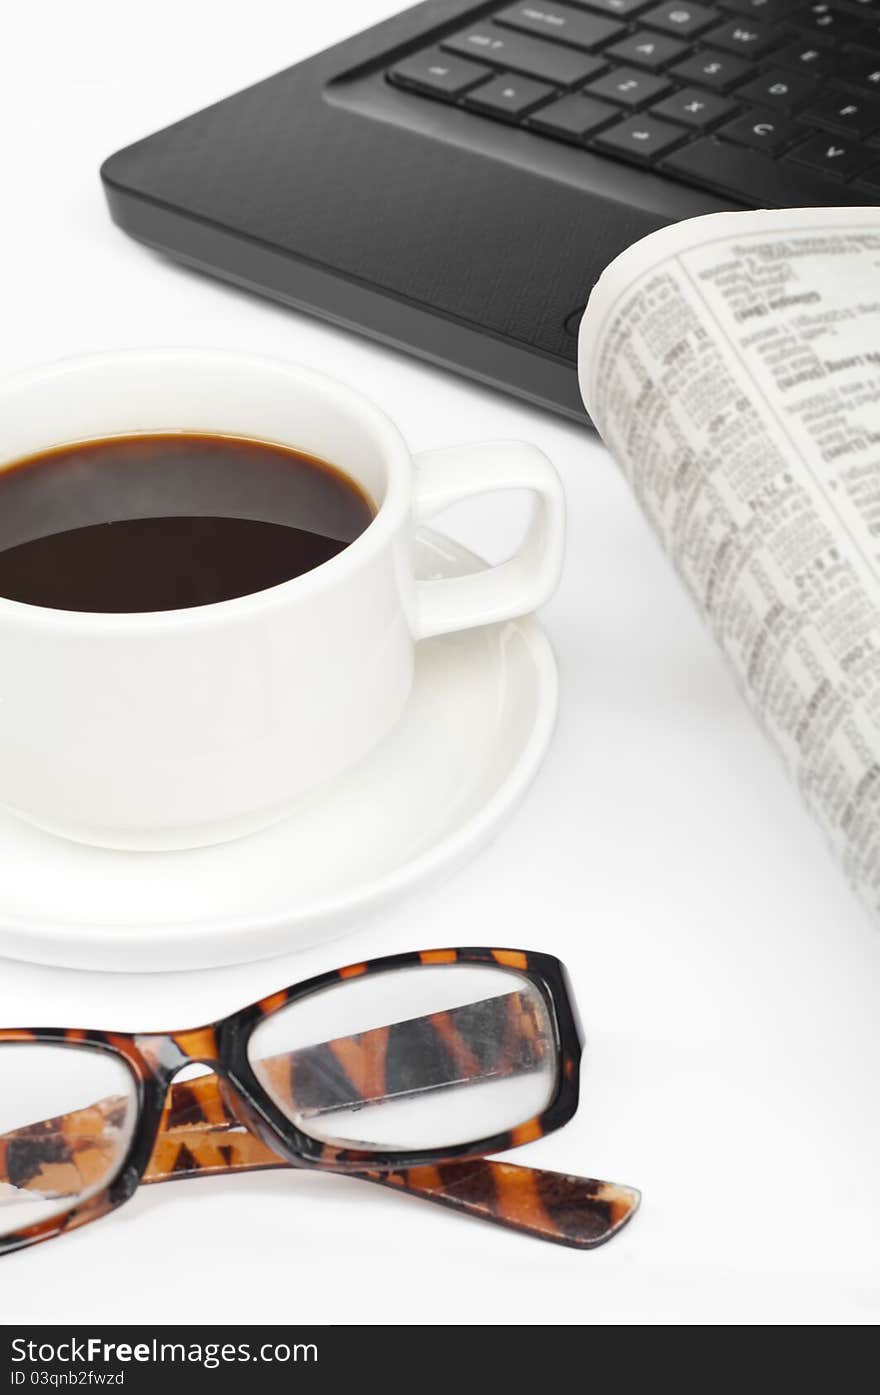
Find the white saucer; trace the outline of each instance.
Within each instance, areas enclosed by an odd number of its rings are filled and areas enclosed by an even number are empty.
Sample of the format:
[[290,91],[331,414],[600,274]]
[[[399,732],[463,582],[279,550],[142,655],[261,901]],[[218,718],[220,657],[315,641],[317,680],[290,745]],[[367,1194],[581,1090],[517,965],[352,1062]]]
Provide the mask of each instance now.
[[[85,847],[39,831],[0,810],[0,954],[39,963],[104,970],[143,971],[212,967],[268,957],[342,934],[346,918],[462,861],[486,842],[521,798],[538,769],[552,734],[557,704],[557,672],[551,648],[535,617],[421,642],[418,652],[415,686],[403,719],[384,743],[353,771],[321,788],[282,824],[236,842],[188,852],[121,852]],[[484,564],[453,540],[425,530],[418,543],[417,573],[424,578],[463,574]]]

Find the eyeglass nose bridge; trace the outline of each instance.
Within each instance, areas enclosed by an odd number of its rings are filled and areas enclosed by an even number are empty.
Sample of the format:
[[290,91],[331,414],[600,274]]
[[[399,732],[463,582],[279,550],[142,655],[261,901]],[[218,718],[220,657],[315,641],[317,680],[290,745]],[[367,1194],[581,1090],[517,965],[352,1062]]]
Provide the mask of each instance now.
[[171,1033],[154,1033],[136,1034],[134,1040],[136,1048],[166,1087],[179,1071],[189,1065],[204,1065],[215,1070],[220,1066],[220,1048],[216,1026],[212,1025]]
[[212,1072],[214,1094],[231,1121],[237,1123],[268,1142],[268,1128],[248,1100],[229,1080],[224,1064],[217,1025],[212,1024],[174,1033],[162,1038],[140,1038],[139,1043],[142,1050],[152,1044],[155,1050],[153,1054],[168,1090],[177,1074],[190,1066],[204,1066]]
[[208,1025],[192,1029],[173,1033],[170,1039],[185,1059],[184,1063],[202,1064],[214,1067],[220,1062],[220,1047],[216,1025]]

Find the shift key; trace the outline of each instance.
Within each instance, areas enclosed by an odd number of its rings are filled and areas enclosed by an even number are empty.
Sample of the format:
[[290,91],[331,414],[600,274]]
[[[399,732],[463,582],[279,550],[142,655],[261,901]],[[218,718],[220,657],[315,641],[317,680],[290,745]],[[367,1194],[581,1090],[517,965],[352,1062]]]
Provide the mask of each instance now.
[[509,71],[520,73],[563,87],[571,87],[586,80],[605,66],[600,59],[556,44],[518,35],[490,25],[468,29],[442,41],[442,47],[448,51]]

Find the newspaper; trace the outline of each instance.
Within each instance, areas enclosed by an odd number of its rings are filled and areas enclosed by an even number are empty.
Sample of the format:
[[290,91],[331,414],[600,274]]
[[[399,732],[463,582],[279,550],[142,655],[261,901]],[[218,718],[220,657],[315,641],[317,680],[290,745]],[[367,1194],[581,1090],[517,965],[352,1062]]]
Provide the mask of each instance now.
[[580,386],[590,414],[722,648],[751,707],[774,742],[856,889],[875,913],[880,909],[880,208],[843,208],[715,214],[659,231],[618,256],[595,287],[580,329]]

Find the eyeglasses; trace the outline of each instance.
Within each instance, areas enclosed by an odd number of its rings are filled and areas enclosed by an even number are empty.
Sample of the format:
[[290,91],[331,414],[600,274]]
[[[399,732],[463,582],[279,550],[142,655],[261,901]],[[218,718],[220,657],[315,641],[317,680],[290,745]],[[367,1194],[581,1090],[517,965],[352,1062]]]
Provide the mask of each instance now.
[[[72,1029],[0,1030],[0,1254],[34,1244],[98,1219],[127,1201],[140,1184],[282,1166],[317,1168],[390,1187],[547,1240],[587,1249],[605,1242],[629,1220],[639,1205],[639,1193],[628,1187],[486,1159],[486,1155],[528,1143],[567,1123],[577,1109],[582,1039],[563,964],[547,954],[479,948],[422,951],[360,963],[304,981],[205,1027],[170,1033],[126,1034]],[[193,1079],[173,1080],[191,1064],[209,1068]]]

